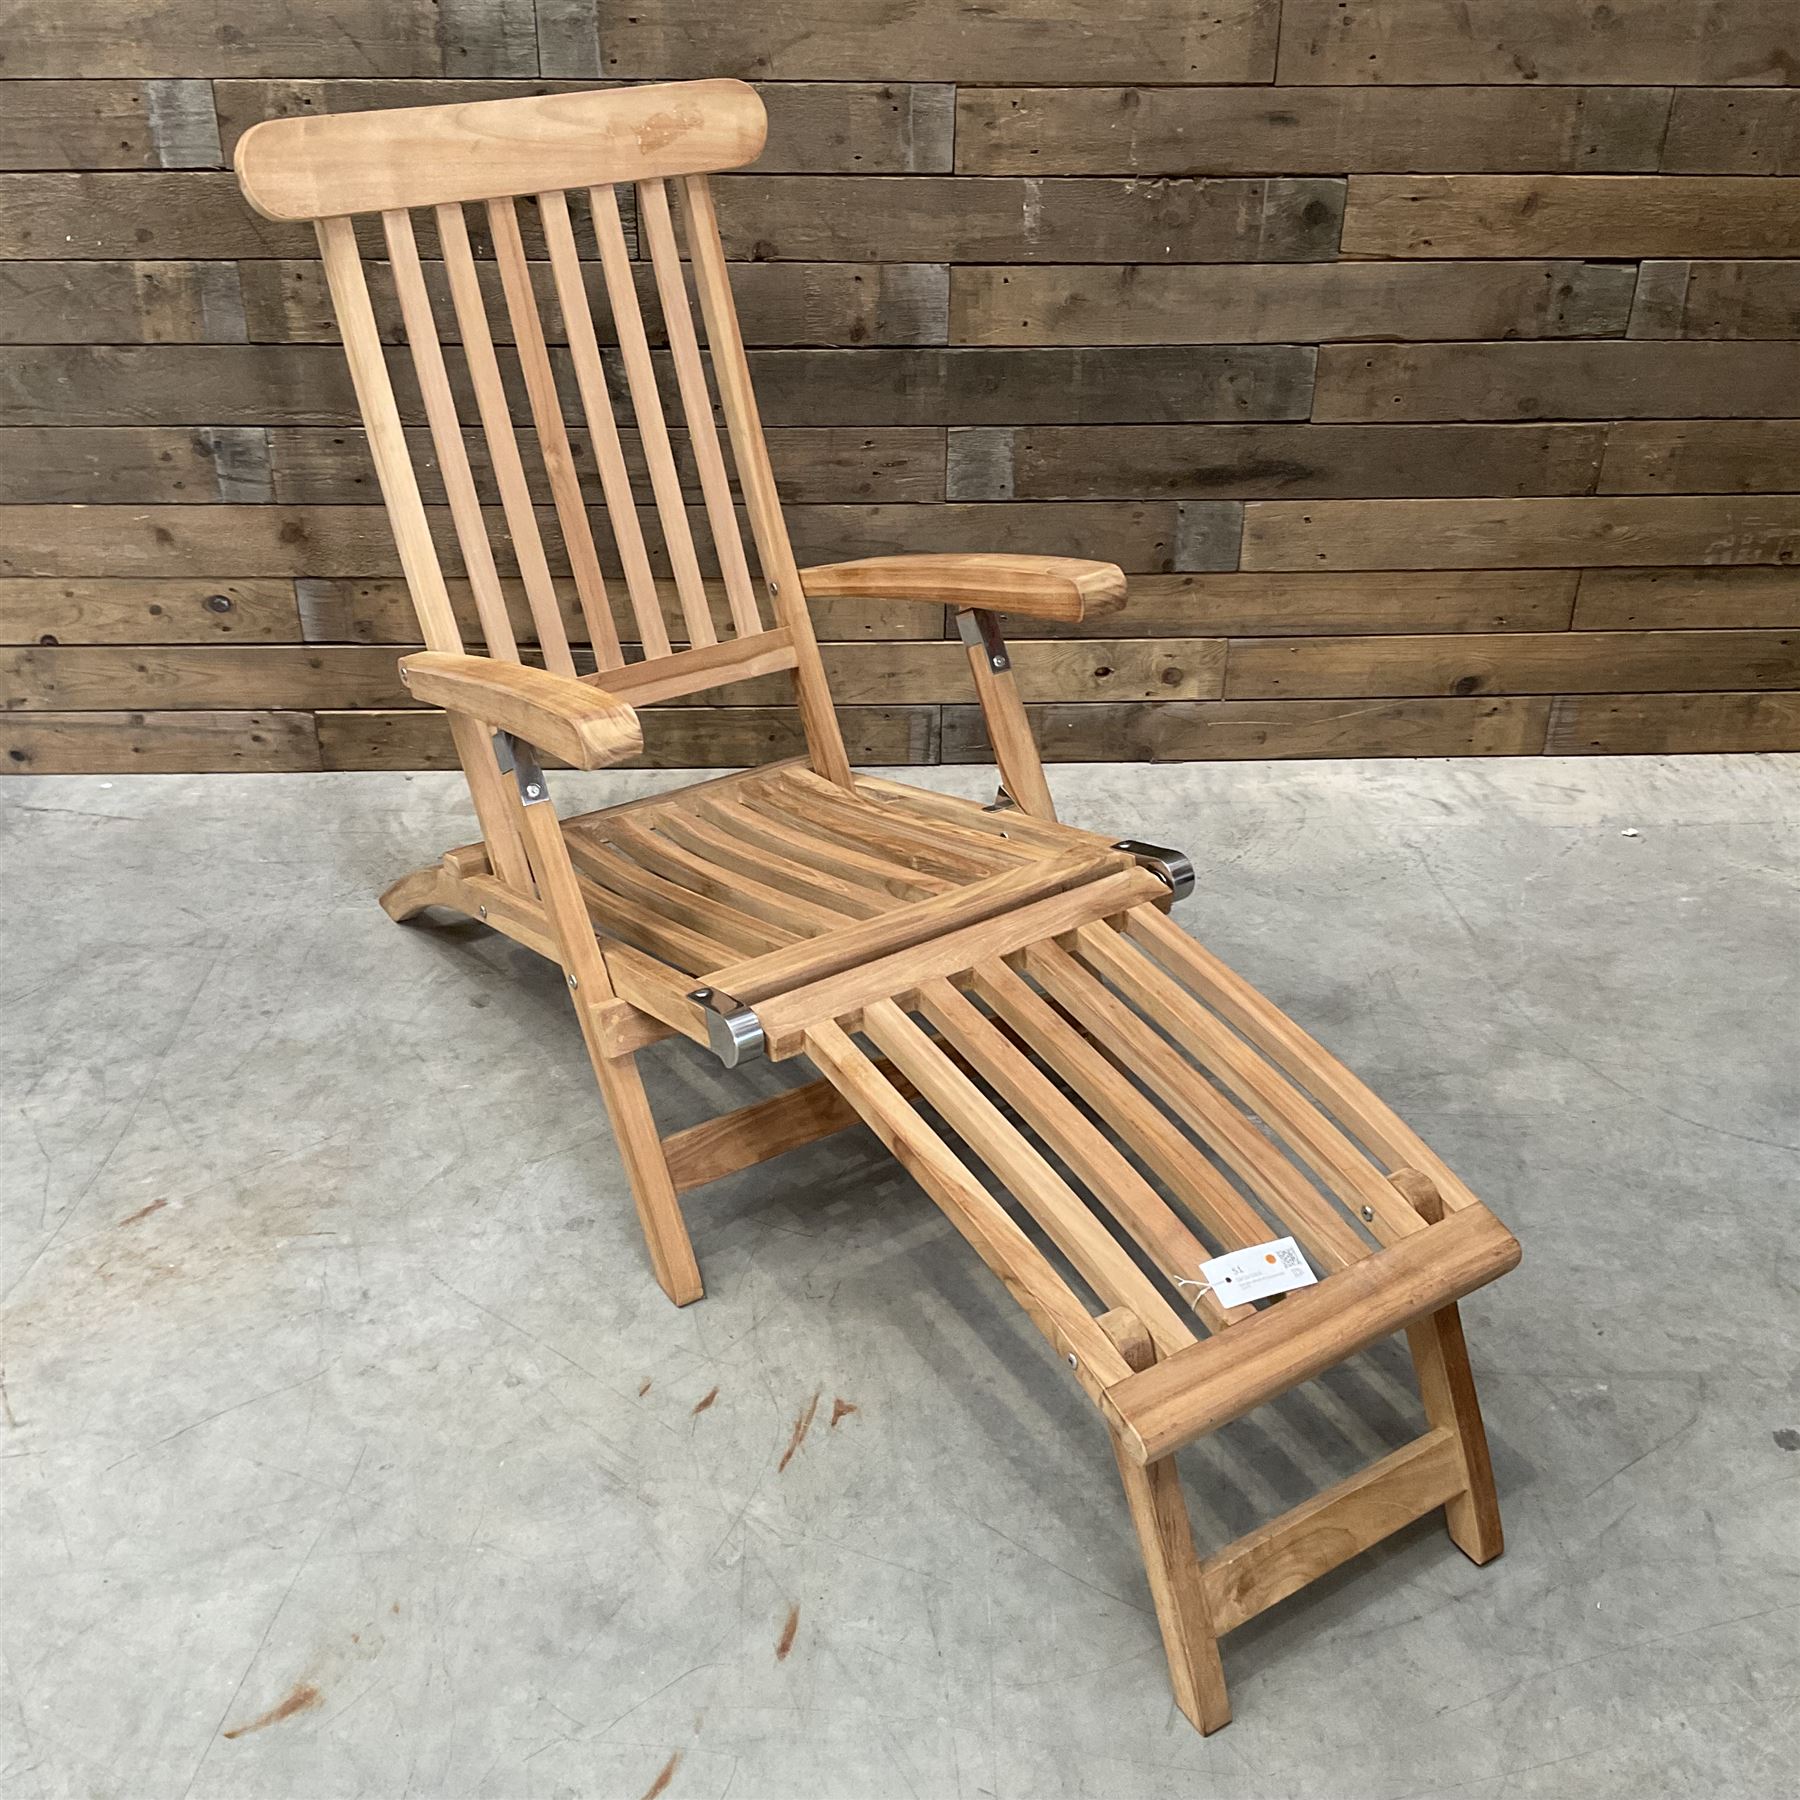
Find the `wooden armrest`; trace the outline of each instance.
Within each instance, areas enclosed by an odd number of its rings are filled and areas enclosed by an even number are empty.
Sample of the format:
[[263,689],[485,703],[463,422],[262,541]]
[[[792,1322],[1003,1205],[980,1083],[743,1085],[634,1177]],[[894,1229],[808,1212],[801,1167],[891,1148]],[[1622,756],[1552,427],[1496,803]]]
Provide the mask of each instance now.
[[910,599],[1071,623],[1119,610],[1127,596],[1126,577],[1115,564],[1074,558],[991,553],[888,555],[801,570],[802,589],[808,597],[836,596]]
[[627,703],[588,683],[534,667],[482,657],[422,651],[399,659],[402,678],[416,699],[466,715],[494,729],[507,732],[579,769],[605,767],[642,751],[642,734],[636,713]]

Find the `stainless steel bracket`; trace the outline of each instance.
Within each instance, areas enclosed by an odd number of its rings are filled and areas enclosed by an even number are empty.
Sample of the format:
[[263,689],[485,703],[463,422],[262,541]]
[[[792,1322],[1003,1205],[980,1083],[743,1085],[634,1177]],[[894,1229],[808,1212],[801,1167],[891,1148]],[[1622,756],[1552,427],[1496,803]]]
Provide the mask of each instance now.
[[1173,899],[1180,900],[1192,892],[1195,885],[1195,870],[1191,859],[1182,851],[1134,839],[1116,841],[1112,848],[1130,855],[1142,866],[1148,868],[1169,887]]
[[527,805],[544,803],[549,799],[547,784],[534,748],[513,734],[497,730],[493,735],[496,760],[501,772],[514,774],[521,803]]
[[958,636],[965,645],[983,650],[991,672],[1005,672],[1010,669],[1010,659],[996,616],[986,608],[958,609],[956,615]]
[[764,1030],[754,1011],[722,991],[702,986],[686,996],[703,1010],[709,1045],[724,1067],[733,1068],[764,1053],[766,1046]]

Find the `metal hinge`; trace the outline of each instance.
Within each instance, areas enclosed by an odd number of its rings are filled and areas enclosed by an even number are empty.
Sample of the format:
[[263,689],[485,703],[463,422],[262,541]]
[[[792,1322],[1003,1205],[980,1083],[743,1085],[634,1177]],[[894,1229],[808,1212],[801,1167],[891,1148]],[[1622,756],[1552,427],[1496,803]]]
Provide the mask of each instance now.
[[497,731],[492,735],[497,763],[502,773],[513,772],[522,804],[529,805],[546,802],[549,798],[546,780],[533,748],[515,735],[504,731]]
[[1112,848],[1130,855],[1142,866],[1148,868],[1161,879],[1170,890],[1173,899],[1180,900],[1192,892],[1195,885],[1195,871],[1191,859],[1182,851],[1140,840],[1126,839],[1115,842]]
[[687,998],[703,1010],[710,1047],[725,1067],[733,1068],[764,1053],[766,1046],[764,1030],[754,1011],[723,991],[704,986],[690,992]]
[[956,615],[958,636],[966,646],[983,649],[990,670],[996,674],[1010,670],[1010,660],[997,619],[990,610],[976,608],[958,610]]

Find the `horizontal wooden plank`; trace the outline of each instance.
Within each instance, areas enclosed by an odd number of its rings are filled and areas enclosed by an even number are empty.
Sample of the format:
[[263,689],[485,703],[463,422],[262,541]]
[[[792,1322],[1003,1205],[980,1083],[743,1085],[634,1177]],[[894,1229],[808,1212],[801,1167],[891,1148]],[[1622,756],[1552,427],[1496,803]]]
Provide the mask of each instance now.
[[1650,175],[1585,176],[1525,175],[1352,176],[1343,224],[1342,249],[1344,256],[1454,257],[1777,257],[1792,248],[1800,231],[1800,178]]
[[1735,173],[1749,175],[1800,175],[1800,90],[1791,86],[1763,89],[1736,87],[1676,90],[1659,167],[1670,173]]
[[263,503],[273,498],[268,434],[253,427],[26,428],[0,429],[0,503],[188,504]]
[[[136,507],[19,505],[0,509],[0,576],[166,576],[228,566],[246,576],[330,576],[398,573],[398,559],[383,509],[368,506]],[[1129,571],[1156,572],[1181,567],[1230,566],[1239,515],[1232,503],[1070,503],[797,506],[785,509],[795,551],[803,565],[914,551],[1008,551],[1028,554],[1079,555],[1116,563]],[[446,573],[462,573],[444,516],[435,508]],[[561,557],[553,513],[540,508],[539,524],[554,565]],[[496,544],[505,543],[503,520],[490,508],[488,526]]]
[[1586,632],[1532,634],[1345,637],[1312,641],[1292,639],[1232,639],[1228,650],[1225,692],[1227,698],[1305,698],[1645,691],[1781,689],[1800,686],[1800,636],[1792,632],[1732,631]]
[[[1173,701],[1216,698],[1222,690],[1226,645],[1218,638],[1171,637],[1154,639],[1018,640],[1009,644],[1016,683],[1027,701],[1111,702],[1118,701]],[[840,705],[874,704],[885,700],[972,704],[976,698],[965,652],[960,642],[826,645],[823,654],[834,698]]]
[[238,265],[227,261],[44,261],[0,261],[0,344],[243,342],[246,332]]
[[955,428],[950,434],[947,493],[956,500],[1317,496],[1506,495],[1592,492],[1606,434],[1600,425],[1521,426],[1264,424],[1258,425],[1022,427]]
[[1203,8],[1169,7],[1164,0],[1064,0],[1056,6],[970,6],[959,0],[915,0],[902,7],[847,9],[831,0],[745,0],[710,14],[701,31],[686,0],[637,0],[626,12],[608,11],[603,37],[605,73],[639,79],[687,78],[738,70],[780,80],[1064,81],[1076,70],[1095,81],[1202,82],[1268,81],[1274,70],[1278,0],[1223,0]]
[[1014,87],[958,89],[956,112],[957,171],[971,174],[1200,176],[1418,171],[1654,171],[1669,109],[1669,92],[1660,88],[1447,86],[1375,87]]
[[1791,752],[1800,750],[1800,694],[1751,692],[1568,696],[1555,701],[1546,743],[1547,754],[1683,754],[1717,752]]
[[1678,568],[1592,569],[1581,571],[1572,622],[1578,629],[1623,630],[1659,628],[1800,628],[1800,569],[1743,567]]
[[1313,416],[1324,421],[1407,421],[1800,416],[1800,342],[1646,342],[1610,341],[1330,346],[1320,349]]
[[1131,578],[1124,610],[1069,627],[1022,620],[1007,620],[1009,642],[1029,636],[1298,636],[1391,633],[1538,631],[1566,629],[1570,622],[1579,574],[1571,570],[1332,573],[1243,573],[1139,575]]
[[1343,207],[1343,182],[1324,178],[1260,178],[1140,182],[1097,179],[1028,179],[951,176],[880,177],[744,176],[718,184],[718,206],[727,255],[755,260],[1068,263],[1079,262],[1280,262],[1328,259],[1335,253]]
[[1791,489],[1800,479],[1800,418],[1623,422],[1609,428],[1598,493],[1689,493],[1775,492]]
[[211,86],[206,80],[99,80],[0,81],[0,169],[151,169],[217,167],[222,159]]
[[1759,260],[1726,262],[1652,261],[1641,264],[1628,332],[1633,338],[1782,339],[1800,335],[1800,261]]
[[229,710],[228,711],[0,713],[0,774],[101,774],[211,772],[305,772],[322,766],[315,722],[310,713]]
[[949,341],[959,344],[1078,344],[1297,343],[1397,338],[1418,340],[1621,335],[1630,315],[1635,278],[1629,266],[1563,261],[1495,264],[1474,262],[1275,264],[1230,267],[970,266],[949,271]]
[[199,578],[138,581],[101,578],[80,580],[0,579],[0,643],[30,644],[293,642],[301,635],[294,585],[288,580],[211,580]]
[[1246,504],[1242,564],[1246,569],[1578,567],[1674,564],[1785,563],[1800,560],[1800,495],[1777,496],[1540,498],[1487,501],[1435,500],[1256,502]]
[[[1394,756],[1529,755],[1542,750],[1551,702],[1544,698],[1221,701],[1139,705],[1036,705],[1026,710],[1045,759],[1054,762],[1157,762]],[[946,763],[991,761],[979,708],[950,707],[943,714],[943,759]]]
[[[1101,423],[1305,418],[1310,405],[1315,349],[1285,344],[1107,349],[974,349],[754,350],[750,359],[765,425],[870,428],[950,424]],[[342,352],[333,345],[162,344],[143,346],[72,345],[48,350],[20,346],[0,348],[0,425],[351,426],[359,423]],[[395,366],[395,386],[407,422],[423,421],[409,369]],[[562,381],[566,418],[580,424],[575,384]],[[568,374],[563,352],[554,353],[559,374]]]
[[[806,744],[796,708],[709,706],[648,708],[642,715],[644,755],[619,767],[686,768],[741,767],[804,754]],[[323,767],[334,770],[455,768],[447,721],[437,712],[321,711],[317,720]],[[859,765],[917,765],[938,761],[939,708],[891,706],[840,707],[838,715],[849,756]]]
[[[947,85],[882,80],[869,82],[756,82],[768,114],[768,139],[754,167],[764,172],[927,173],[950,171],[953,125],[953,89]],[[215,83],[219,134],[227,158],[245,129],[264,119],[468,102],[548,93],[581,92],[623,84],[592,80],[378,80],[342,79],[227,79]]]
[[[303,577],[294,583],[303,637],[310,642],[418,643],[422,639],[405,582],[395,577],[356,578]],[[947,635],[945,609],[903,601],[828,599],[808,603],[816,634],[822,642],[942,638]],[[465,645],[479,647],[482,636],[468,582],[453,578],[446,585]],[[538,638],[521,582],[501,581],[517,642],[534,645]],[[572,580],[557,579],[555,589],[566,633],[572,643],[587,644],[588,633]],[[679,599],[672,580],[656,583],[665,623],[673,638],[682,635],[683,623]],[[705,588],[716,630],[721,637],[730,635],[730,619],[722,582],[708,581]],[[635,627],[622,587],[609,590],[622,640],[629,640]]]
[[[940,502],[945,496],[945,432],[937,427],[870,429],[833,427],[817,429],[777,428],[767,435],[781,497],[790,504],[872,500],[892,502]],[[380,493],[362,432],[283,427],[267,435],[271,498],[287,504],[380,504]],[[428,430],[415,428],[407,434],[426,503],[443,505],[445,497]],[[485,503],[496,504],[499,498],[485,439],[471,433],[467,449],[479,494]],[[589,433],[580,429],[569,434],[569,445],[579,477],[591,496],[600,493]],[[533,496],[542,504],[550,498],[534,431],[517,434]],[[649,507],[652,495],[637,433],[623,434],[626,459],[641,506]],[[680,483],[691,502],[701,497],[687,433],[672,433]],[[142,493],[115,498],[154,499],[162,496]],[[0,432],[0,460],[8,434]],[[0,473],[0,495],[6,492],[5,476]]]
[[1791,10],[1778,0],[1617,0],[1613,5],[1571,6],[1564,0],[1359,0],[1348,7],[1336,0],[1284,0],[1277,79],[1297,83],[1617,83],[1621,84],[1784,83],[1792,80],[1800,38]]

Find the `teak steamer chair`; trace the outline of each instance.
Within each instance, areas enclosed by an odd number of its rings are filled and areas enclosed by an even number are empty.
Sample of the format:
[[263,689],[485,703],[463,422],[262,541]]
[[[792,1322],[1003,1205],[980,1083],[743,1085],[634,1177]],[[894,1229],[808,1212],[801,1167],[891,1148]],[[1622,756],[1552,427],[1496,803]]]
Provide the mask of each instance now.
[[[1073,622],[1122,605],[1125,578],[1108,563],[1012,555],[901,555],[799,570],[783,527],[706,175],[750,163],[765,141],[764,107],[750,86],[717,80],[261,123],[240,140],[235,162],[246,197],[266,217],[314,222],[374,462],[427,649],[400,662],[414,699],[445,710],[483,834],[381,896],[396,921],[437,905],[480,920],[561,966],[627,1169],[656,1279],[678,1306],[704,1292],[678,1196],[862,1120],[881,1138],[1020,1304],[1105,1420],[1138,1533],[1178,1705],[1203,1732],[1229,1721],[1218,1638],[1369,1546],[1441,1505],[1454,1543],[1479,1564],[1503,1547],[1492,1473],[1455,1301],[1515,1266],[1516,1241],[1423,1142],[1336,1060],[1166,916],[1193,876],[1179,854],[1058,823],[995,615]],[[806,605],[820,596],[907,599],[954,608],[1004,787],[992,809],[851,772]],[[1186,1445],[1404,1327],[1429,1429],[1401,1449],[1203,1560],[1196,1553],[1173,1455]],[[540,759],[599,769],[641,750],[637,708],[785,670],[791,676],[806,757],[558,821]],[[673,1033],[737,1062],[804,1056],[824,1079],[660,1138],[634,1056]],[[1197,1278],[1207,1257],[1294,1236],[1322,1279],[1263,1305],[1227,1305]],[[361,257],[382,245],[428,438],[403,426]],[[620,631],[564,420],[569,374],[597,470],[628,627]],[[550,506],[540,510],[522,465],[489,307],[507,322]],[[656,577],[612,403],[621,369],[662,545]],[[583,190],[617,349],[601,352],[567,190]],[[523,663],[495,552],[508,546],[544,667]],[[567,570],[598,673],[577,674],[551,562]],[[472,395],[499,510],[485,508],[460,422]],[[738,482],[734,495],[687,289],[692,277]],[[439,551],[414,456],[432,457],[449,530]],[[468,655],[445,567],[461,575],[487,655]],[[422,266],[411,211],[432,209],[444,288]],[[658,388],[679,397],[692,473],[679,472]],[[527,261],[519,198],[533,201],[545,261]],[[477,262],[463,206],[478,201],[492,264]],[[540,303],[560,313],[567,359],[551,357]],[[635,184],[636,264],[615,185]],[[655,299],[667,352],[652,355],[642,302]],[[763,576],[753,583],[739,529],[739,495]],[[716,556],[717,581],[702,579],[696,525]],[[463,366],[453,383],[443,346],[459,340]]]

